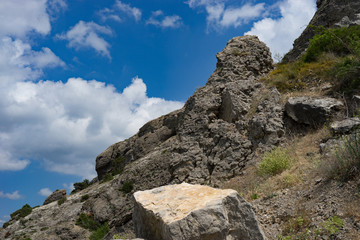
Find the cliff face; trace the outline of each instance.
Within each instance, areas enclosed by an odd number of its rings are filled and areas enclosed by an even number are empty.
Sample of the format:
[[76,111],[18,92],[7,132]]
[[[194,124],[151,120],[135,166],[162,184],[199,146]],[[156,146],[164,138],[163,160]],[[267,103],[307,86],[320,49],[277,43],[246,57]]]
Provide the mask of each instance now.
[[[82,212],[100,223],[108,222],[111,231],[108,236],[123,231],[131,230],[131,219],[133,204],[132,193],[136,190],[144,190],[169,184],[185,182],[219,186],[220,182],[240,174],[243,168],[251,161],[258,150],[263,150],[279,143],[284,133],[280,95],[276,89],[267,89],[257,80],[274,68],[268,47],[253,36],[232,38],[221,53],[217,54],[217,67],[205,86],[197,90],[188,100],[183,108],[147,123],[133,137],[111,146],[96,158],[96,167],[99,181],[84,190],[69,196],[63,204],[53,202],[36,209],[21,221],[12,221],[6,229],[0,230],[0,239],[15,239],[20,236],[29,236],[33,239],[87,239],[89,232],[75,224]],[[108,182],[101,181],[115,174],[115,179]]]
[[311,39],[315,34],[314,28],[311,26],[322,26],[326,28],[335,27],[354,25],[354,24],[359,25],[360,23],[360,1],[356,0],[317,0],[317,11],[312,19],[309,24],[300,36],[294,41],[293,48],[290,52],[285,55],[283,61],[286,62],[291,62],[297,59],[302,55],[309,45]]

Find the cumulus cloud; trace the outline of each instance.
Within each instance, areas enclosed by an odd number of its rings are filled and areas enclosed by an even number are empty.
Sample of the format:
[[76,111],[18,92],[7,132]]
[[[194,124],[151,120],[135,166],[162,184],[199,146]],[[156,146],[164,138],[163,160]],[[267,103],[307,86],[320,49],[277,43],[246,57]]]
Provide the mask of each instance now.
[[122,12],[132,17],[137,21],[139,21],[141,18],[142,14],[141,10],[135,7],[131,7],[130,4],[126,4],[121,2],[120,0],[116,0],[115,7]]
[[110,44],[106,41],[99,35],[112,35],[112,30],[108,27],[102,26],[97,24],[93,22],[88,22],[80,21],[67,32],[56,36],[60,39],[69,40],[68,46],[76,49],[85,48],[92,48],[100,54],[111,59],[109,50]]
[[7,198],[11,200],[17,200],[21,198],[23,197],[19,194],[19,191],[15,191],[12,193],[5,193],[1,191],[0,192],[0,198]]
[[250,31],[245,34],[252,35],[256,35],[269,46],[273,55],[283,55],[291,49],[293,41],[298,37],[307,25],[313,16],[316,10],[315,0],[305,0],[301,1],[295,0],[284,0],[277,5],[280,10],[281,17],[276,19],[270,18],[265,18],[259,21],[254,23]]
[[66,10],[68,6],[66,0],[48,0],[47,3],[47,10],[49,13],[51,18],[55,19],[56,18],[55,16],[59,13]]
[[47,0],[1,0],[0,9],[0,14],[1,18],[0,25],[0,36],[9,36],[22,38],[25,37],[28,32],[33,31],[37,32],[41,34],[48,34],[51,29],[49,17],[47,13]]
[[188,0],[187,4],[192,8],[204,7],[206,11],[207,15],[206,21],[207,19],[208,30],[214,29],[219,30],[230,27],[237,27],[247,22],[256,18],[260,17],[265,10],[265,4],[261,3],[253,5],[249,4],[246,4],[240,7],[230,6],[225,6],[226,0]]
[[183,103],[168,101],[158,98],[149,98],[146,94],[146,86],[142,79],[135,77],[130,85],[119,94],[113,86],[94,80],[89,81],[79,78],[71,78],[66,82],[41,81],[37,82],[18,82],[8,87],[0,100],[0,104],[7,107],[0,109],[2,127],[0,134],[7,137],[0,139],[0,152],[7,150],[9,159],[37,159],[42,161],[48,170],[90,178],[94,176],[94,160],[97,155],[112,143],[122,140],[132,135],[147,121],[181,107]]
[[177,28],[181,26],[182,24],[181,17],[177,16],[179,15],[165,16],[164,13],[160,10],[159,10],[152,12],[152,13],[151,17],[147,20],[146,24],[154,25],[159,27],[166,28]]
[[40,194],[41,196],[48,197],[51,193],[52,195],[53,190],[52,192],[49,188],[43,188],[37,193]]

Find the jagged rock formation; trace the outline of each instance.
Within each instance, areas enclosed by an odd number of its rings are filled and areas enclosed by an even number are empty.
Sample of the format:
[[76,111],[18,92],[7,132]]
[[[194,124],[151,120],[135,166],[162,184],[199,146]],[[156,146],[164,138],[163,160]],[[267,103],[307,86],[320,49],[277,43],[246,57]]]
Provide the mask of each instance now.
[[297,59],[302,55],[309,45],[310,40],[315,34],[315,30],[310,26],[322,26],[326,28],[334,27],[347,26],[356,24],[356,25],[360,24],[360,1],[356,0],[317,0],[317,5],[318,9],[314,16],[307,27],[303,32],[300,37],[295,40],[293,46],[294,46],[292,50],[284,56],[283,61],[288,63]]
[[232,240],[241,239],[264,240],[265,238],[258,224],[254,213],[249,203],[242,199],[236,191],[228,189],[226,190],[215,189],[207,186],[182,183],[178,185],[170,185],[148,190],[134,193],[135,203],[133,218],[136,234],[139,237],[150,240],[156,239],[177,240],[188,240],[192,239],[203,240]]
[[62,190],[57,190],[55,191],[46,198],[43,204],[44,205],[48,204],[52,202],[57,201],[63,198],[64,197],[66,197],[66,190],[64,189],[60,189]]
[[[131,232],[133,228],[131,223],[133,204],[132,192],[136,190],[144,190],[165,185],[184,182],[218,186],[222,181],[240,174],[245,165],[252,160],[257,150],[263,150],[281,142],[284,133],[283,120],[283,107],[280,102],[280,93],[275,89],[267,89],[257,80],[273,69],[272,60],[268,47],[253,36],[245,36],[231,39],[223,51],[217,54],[218,63],[216,69],[205,86],[197,90],[181,109],[149,122],[142,127],[137,134],[126,140],[111,146],[96,158],[96,167],[99,181],[85,189],[70,195],[61,206],[56,201],[35,209],[22,222],[13,220],[8,227],[0,231],[0,239],[10,239],[21,235],[30,236],[34,239],[86,239],[90,232],[74,224],[81,213],[93,216],[95,221],[102,223],[108,222],[111,230],[106,239],[111,239],[112,235],[121,232]],[[113,181],[101,183],[110,174],[118,174]]]
[[335,112],[340,110],[344,107],[343,103],[336,99],[332,98],[321,98],[299,97],[294,98],[289,98],[285,105],[285,113],[289,116],[295,121],[299,123],[303,123],[314,126],[314,127],[321,126],[327,121],[330,121]]
[[[126,164],[123,175],[126,181],[141,182],[141,189],[147,189],[163,185],[184,182],[206,184],[217,186],[219,181],[230,178],[239,174],[246,163],[251,160],[256,149],[279,143],[284,133],[282,116],[283,112],[280,103],[280,93],[275,89],[267,89],[257,80],[272,69],[272,61],[269,49],[254,36],[246,36],[234,38],[230,40],[224,50],[217,55],[217,68],[204,87],[199,89],[188,100],[182,109],[169,114],[152,121],[143,126],[137,134],[129,139],[111,146],[96,158],[96,168],[99,180],[103,179],[105,175],[115,171],[122,171]],[[122,159],[120,164],[118,159]]]

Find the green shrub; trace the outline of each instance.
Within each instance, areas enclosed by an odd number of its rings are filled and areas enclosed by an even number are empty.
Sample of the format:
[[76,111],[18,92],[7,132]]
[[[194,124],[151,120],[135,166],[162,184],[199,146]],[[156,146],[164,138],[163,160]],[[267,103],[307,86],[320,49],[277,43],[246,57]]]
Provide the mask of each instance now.
[[106,223],[104,224],[99,227],[92,233],[91,234],[89,238],[91,240],[102,240],[104,237],[109,231],[110,230],[108,224]]
[[87,187],[91,185],[88,179],[84,179],[83,182],[78,182],[73,184],[74,188],[74,190],[72,190],[71,194],[72,194],[87,188]]
[[11,219],[19,220],[17,219],[19,219],[24,217],[28,215],[32,212],[32,208],[29,206],[31,205],[25,204],[22,208],[16,211],[11,214],[10,213]]
[[288,152],[289,151],[285,148],[277,147],[272,150],[273,151],[267,152],[265,153],[263,158],[261,162],[259,163],[258,168],[260,175],[275,175],[280,173],[289,168],[292,161],[292,159]]
[[113,176],[119,174],[121,174],[122,173],[125,166],[126,158],[121,155],[119,156],[112,161],[112,172],[111,172]]
[[8,222],[5,222],[2,227],[4,228],[4,229],[10,225],[10,224],[9,220]]
[[346,57],[344,60],[334,66],[332,72],[333,76],[335,76],[335,81],[336,91],[342,91],[340,92],[350,93],[355,90],[357,90],[360,86],[360,59],[352,57]]
[[344,222],[337,216],[332,216],[334,217],[330,217],[327,221],[324,222],[323,227],[324,231],[329,235],[333,235],[339,232],[344,226]]
[[94,216],[92,214],[86,215],[85,213],[81,213],[79,217],[76,222],[76,226],[77,225],[81,227],[82,227],[91,231],[96,231],[101,225],[94,220]]
[[325,162],[320,165],[325,170],[325,174],[330,178],[336,179],[342,181],[347,181],[353,178],[359,174],[360,170],[360,130],[356,130],[355,132],[343,138],[343,142],[338,146],[330,158]]
[[59,206],[63,204],[63,202],[64,204],[67,199],[65,195],[64,197],[63,197],[59,200],[57,201],[59,202],[57,202]]
[[113,175],[111,173],[107,173],[101,181],[100,183],[104,183],[110,181],[114,179]]
[[313,37],[310,41],[310,44],[304,56],[304,61],[307,62],[315,61],[322,53],[326,52],[330,52],[334,53],[339,56],[342,56],[350,54],[358,54],[360,49],[360,26],[350,26],[352,27],[332,28],[328,28],[328,29],[321,27],[317,29],[318,34]]
[[81,197],[81,202],[83,202],[87,200],[88,198],[89,200],[89,195],[87,194],[82,196]]
[[128,181],[124,182],[124,183],[120,189],[120,191],[124,192],[125,193],[129,193],[133,190],[134,184],[134,182],[132,181]]

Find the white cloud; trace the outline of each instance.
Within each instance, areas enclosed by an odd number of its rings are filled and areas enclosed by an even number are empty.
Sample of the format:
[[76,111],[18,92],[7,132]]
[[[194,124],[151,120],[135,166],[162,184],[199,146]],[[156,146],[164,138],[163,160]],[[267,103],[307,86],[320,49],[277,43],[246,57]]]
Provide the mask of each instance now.
[[49,17],[46,11],[46,4],[47,0],[1,0],[0,9],[0,14],[1,18],[0,25],[0,36],[7,36],[18,37],[23,38],[28,32],[33,31],[37,32],[41,34],[48,34],[51,29]]
[[2,96],[0,103],[5,108],[0,108],[1,122],[0,134],[7,137],[0,138],[0,152],[6,149],[9,153],[8,159],[36,159],[44,162],[48,170],[69,174],[79,175],[90,179],[95,175],[94,168],[96,156],[112,143],[125,139],[135,133],[143,124],[152,119],[181,107],[183,103],[168,101],[158,98],[149,98],[146,94],[146,86],[142,80],[136,77],[129,86],[120,93],[112,86],[95,80],[87,81],[80,78],[71,78],[66,82],[41,81],[37,82],[18,82],[7,87]]
[[49,13],[51,18],[55,19],[56,18],[55,16],[59,13],[66,10],[68,6],[66,0],[47,0],[47,10]]
[[194,8],[205,7],[207,15],[206,20],[207,20],[208,30],[214,29],[216,30],[220,30],[224,28],[234,27],[238,27],[247,22],[261,16],[265,10],[265,4],[263,3],[255,4],[257,5],[246,4],[240,7],[228,6],[225,5],[226,1],[224,0],[190,0],[186,3],[190,6],[188,7]]
[[41,196],[48,197],[51,193],[52,195],[53,190],[52,192],[49,188],[43,188],[37,193],[40,194]]
[[273,55],[283,55],[289,51],[292,47],[293,42],[301,33],[305,28],[313,16],[316,10],[315,0],[305,0],[301,1],[295,0],[285,0],[278,4],[280,9],[281,17],[275,19],[269,18],[265,18],[257,22],[255,22],[251,30],[245,34],[252,35],[256,35],[269,46]]
[[58,38],[68,40],[69,42],[69,47],[73,47],[76,49],[85,48],[89,47],[92,48],[102,55],[108,57],[110,60],[111,58],[109,50],[110,44],[103,39],[99,34],[108,35],[112,35],[112,30],[108,27],[102,26],[97,24],[93,22],[89,22],[79,21],[76,25],[72,27],[69,31],[63,34],[57,36]]
[[137,21],[139,21],[141,18],[142,14],[141,10],[135,7],[131,7],[130,4],[126,4],[121,2],[120,0],[116,0],[115,7],[122,12],[132,17]]
[[217,5],[217,4],[225,2],[227,0],[190,0],[186,2],[191,8],[199,7],[200,6],[204,6]]
[[1,191],[0,192],[0,198],[7,198],[11,200],[17,200],[21,198],[23,197],[19,194],[19,191],[15,191],[12,193],[5,193]]
[[121,22],[122,20],[115,12],[115,10],[107,8],[105,8],[101,10],[96,13],[100,16],[101,20],[102,21],[104,22],[108,20],[112,20],[117,22]]
[[48,48],[44,48],[40,51],[32,51],[30,44],[25,43],[21,40],[13,40],[9,37],[0,38],[0,93],[2,93],[2,88],[4,88],[7,84],[20,81],[29,80],[33,80],[41,76],[43,68],[48,67],[65,66],[65,63],[58,57]]
[[181,26],[182,24],[181,17],[177,16],[179,15],[165,16],[164,13],[160,10],[158,10],[154,12],[153,11],[151,17],[147,20],[146,24],[154,25],[159,27],[166,28],[177,28]]

